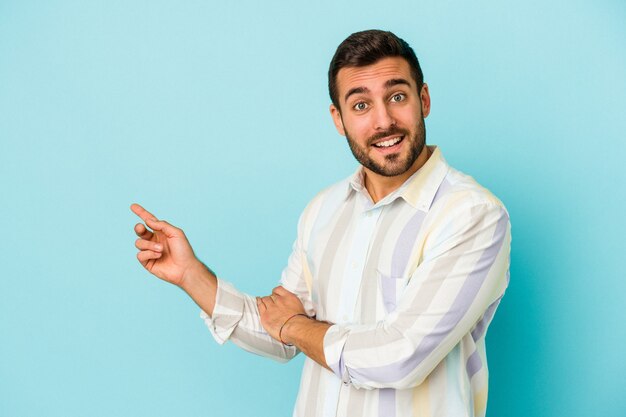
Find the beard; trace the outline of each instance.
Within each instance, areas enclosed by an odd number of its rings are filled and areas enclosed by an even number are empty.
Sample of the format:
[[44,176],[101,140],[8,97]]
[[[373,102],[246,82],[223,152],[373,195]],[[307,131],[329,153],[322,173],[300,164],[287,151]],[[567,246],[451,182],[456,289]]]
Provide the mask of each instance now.
[[[352,153],[356,160],[363,166],[375,173],[387,177],[401,175],[410,169],[421,153],[425,145],[425,126],[424,119],[422,116],[421,121],[412,137],[408,130],[399,128],[392,128],[384,132],[374,135],[367,139],[366,144],[366,148],[360,145],[345,131],[347,140]],[[409,146],[407,155],[403,159],[401,153],[393,153],[384,156],[384,164],[381,164],[374,160],[368,155],[367,148],[375,141],[385,137],[398,134],[404,136],[403,141],[408,141]]]

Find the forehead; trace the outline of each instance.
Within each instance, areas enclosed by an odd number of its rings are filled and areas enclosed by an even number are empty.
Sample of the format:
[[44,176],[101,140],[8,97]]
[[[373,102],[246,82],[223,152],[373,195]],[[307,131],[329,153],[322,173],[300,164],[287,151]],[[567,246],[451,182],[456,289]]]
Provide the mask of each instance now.
[[386,57],[371,65],[360,67],[345,67],[340,69],[337,75],[337,84],[339,96],[343,96],[346,92],[354,88],[365,87],[370,90],[373,90],[384,86],[385,82],[391,79],[404,79],[409,82],[413,86],[415,82],[412,77],[410,67],[407,61],[400,57]]

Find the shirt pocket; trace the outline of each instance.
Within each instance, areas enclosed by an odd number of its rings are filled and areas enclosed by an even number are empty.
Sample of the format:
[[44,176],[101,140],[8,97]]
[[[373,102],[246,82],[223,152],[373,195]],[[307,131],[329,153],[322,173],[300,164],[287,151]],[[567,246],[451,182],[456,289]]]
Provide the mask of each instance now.
[[381,294],[383,305],[387,314],[391,313],[395,310],[407,284],[407,279],[404,275],[394,276],[377,269],[377,276],[379,289],[379,293]]

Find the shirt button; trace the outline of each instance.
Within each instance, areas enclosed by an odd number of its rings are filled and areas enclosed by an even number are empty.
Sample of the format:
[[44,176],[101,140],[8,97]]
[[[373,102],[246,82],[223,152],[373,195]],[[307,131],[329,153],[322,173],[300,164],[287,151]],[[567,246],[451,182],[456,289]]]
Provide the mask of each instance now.
[[354,260],[351,264],[352,269],[357,269],[357,265],[358,266],[356,262]]

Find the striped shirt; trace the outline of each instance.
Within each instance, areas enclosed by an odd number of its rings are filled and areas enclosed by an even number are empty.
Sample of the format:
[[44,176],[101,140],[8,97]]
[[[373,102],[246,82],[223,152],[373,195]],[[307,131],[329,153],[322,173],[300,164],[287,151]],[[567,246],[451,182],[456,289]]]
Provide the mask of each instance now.
[[[499,200],[470,177],[450,167],[437,147],[431,147],[432,154],[426,163],[399,188],[374,204],[364,186],[362,168],[349,178],[322,191],[309,203],[299,220],[297,237],[290,258],[281,278],[281,285],[299,296],[308,314],[333,324],[324,336],[324,355],[332,373],[307,357],[301,375],[300,388],[293,415],[298,417],[467,416],[485,416],[488,387],[485,334],[509,280],[510,225],[507,211]],[[299,352],[296,348],[284,346],[270,337],[261,326],[255,298],[241,293],[220,278],[213,317],[200,313],[218,343],[229,340],[249,351],[281,361],[289,360]]]

